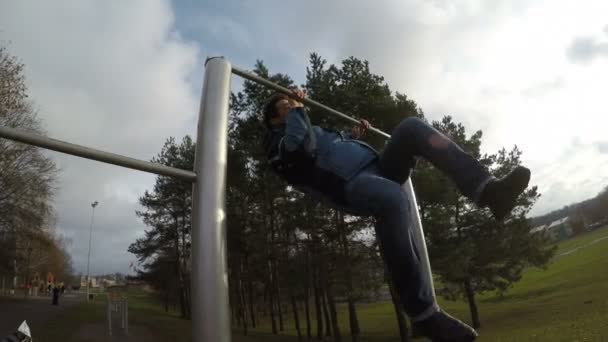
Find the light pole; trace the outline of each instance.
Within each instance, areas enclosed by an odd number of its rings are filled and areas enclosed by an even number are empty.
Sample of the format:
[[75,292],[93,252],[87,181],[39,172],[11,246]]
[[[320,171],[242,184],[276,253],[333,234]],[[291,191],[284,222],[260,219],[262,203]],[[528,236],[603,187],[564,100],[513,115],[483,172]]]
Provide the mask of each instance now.
[[94,217],[95,208],[99,203],[95,200],[91,205],[92,209],[91,220],[90,229],[89,244],[88,255],[87,264],[86,289],[86,293],[87,301],[89,301],[89,289],[90,285],[89,270],[90,265],[91,245],[92,231],[93,227]]

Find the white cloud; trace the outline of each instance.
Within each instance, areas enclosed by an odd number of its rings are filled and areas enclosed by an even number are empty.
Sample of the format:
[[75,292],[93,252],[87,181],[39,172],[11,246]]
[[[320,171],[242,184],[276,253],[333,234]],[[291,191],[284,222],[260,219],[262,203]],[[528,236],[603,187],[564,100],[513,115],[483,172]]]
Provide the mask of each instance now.
[[[6,2],[0,14],[0,40],[9,41],[9,50],[24,62],[31,97],[47,127],[49,136],[146,160],[158,153],[166,137],[194,134],[199,92],[188,80],[202,61],[198,61],[199,46],[183,40],[176,29],[171,6],[167,1],[141,1],[55,1],[51,2],[25,1]],[[126,252],[128,246],[145,227],[135,216],[138,197],[153,184],[154,176],[113,166],[51,153],[62,170],[56,204],[59,231],[73,240],[72,251],[75,266],[80,271],[85,271],[91,202],[97,200],[101,203],[96,210],[92,259],[92,272],[127,271],[129,262],[135,258]]]

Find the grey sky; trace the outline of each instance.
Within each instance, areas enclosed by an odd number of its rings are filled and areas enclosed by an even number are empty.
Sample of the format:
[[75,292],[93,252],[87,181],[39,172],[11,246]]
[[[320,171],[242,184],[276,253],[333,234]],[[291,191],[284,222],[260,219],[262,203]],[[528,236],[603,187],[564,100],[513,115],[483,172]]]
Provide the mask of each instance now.
[[[373,71],[384,76],[392,89],[403,92],[416,101],[432,120],[449,113],[471,131],[483,129],[485,151],[490,152],[517,144],[524,152],[524,162],[533,169],[532,183],[539,186],[543,196],[532,213],[542,213],[594,195],[608,183],[608,155],[604,128],[607,124],[604,100],[608,87],[607,26],[608,2],[587,0],[573,2],[564,0],[496,1],[468,0],[459,1],[421,0],[372,2],[368,1],[220,1],[61,1],[45,2],[25,0],[2,3],[0,11],[0,38],[24,63],[31,96],[51,136],[147,160],[157,153],[167,137],[194,133],[205,56],[222,55],[241,67],[249,68],[260,58],[275,72],[286,72],[302,84],[309,52],[318,52],[332,64],[352,55],[369,60]],[[56,205],[59,231],[73,240],[71,250],[77,270],[84,271],[92,200],[101,202],[96,211],[92,273],[126,271],[133,258],[125,249],[146,228],[135,216],[138,197],[153,184],[155,176],[52,153],[49,154],[62,169]],[[241,79],[233,78],[233,88],[238,89]]]

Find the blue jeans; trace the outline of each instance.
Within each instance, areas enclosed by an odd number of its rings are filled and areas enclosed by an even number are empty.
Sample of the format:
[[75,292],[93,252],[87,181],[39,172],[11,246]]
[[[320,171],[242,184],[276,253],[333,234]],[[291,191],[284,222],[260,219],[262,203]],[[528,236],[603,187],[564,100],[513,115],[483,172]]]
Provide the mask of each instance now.
[[475,201],[485,185],[492,178],[486,169],[475,159],[466,153],[447,137],[423,121],[415,118],[408,118],[400,123],[393,132],[392,136],[378,160],[363,170],[345,185],[345,195],[348,208],[361,215],[373,215],[376,219],[376,235],[380,243],[385,261],[404,308],[410,318],[415,321],[425,319],[437,310],[433,298],[430,284],[424,279],[417,247],[412,234],[412,216],[409,200],[401,185],[407,181],[416,162],[416,158],[421,157],[426,159],[452,179],[463,194]]

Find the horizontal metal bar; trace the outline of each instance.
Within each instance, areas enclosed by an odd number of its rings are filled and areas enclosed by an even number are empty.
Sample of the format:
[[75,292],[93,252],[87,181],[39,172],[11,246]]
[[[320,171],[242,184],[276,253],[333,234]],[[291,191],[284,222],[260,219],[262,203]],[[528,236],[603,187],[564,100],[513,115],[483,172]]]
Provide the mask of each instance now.
[[[292,91],[247,71],[238,68],[233,66],[232,69],[232,73],[239,76],[254,82],[262,84],[279,92],[283,93],[287,95],[292,95]],[[346,120],[356,124],[360,123],[359,121],[345,114],[338,111],[327,106],[312,100],[305,98],[302,102],[310,107],[314,107],[325,111],[329,113],[340,117]],[[390,139],[390,135],[374,127],[370,127],[369,130],[382,136]]]
[[196,175],[194,172],[166,166],[161,164],[144,161],[120,155],[65,142],[39,135],[21,131],[15,129],[0,126],[0,137],[44,148],[55,151],[115,165],[156,174],[161,175],[174,177],[192,182],[196,182]]

